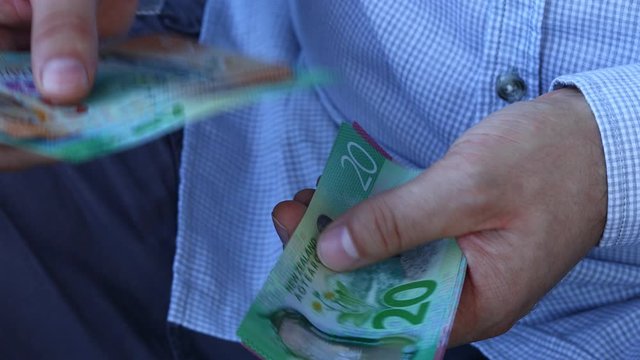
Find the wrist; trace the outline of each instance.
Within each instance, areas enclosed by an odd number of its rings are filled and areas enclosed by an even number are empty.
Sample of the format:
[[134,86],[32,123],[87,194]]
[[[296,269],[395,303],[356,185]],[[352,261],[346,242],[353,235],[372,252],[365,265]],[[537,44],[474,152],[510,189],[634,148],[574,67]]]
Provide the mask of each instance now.
[[546,105],[550,112],[547,116],[554,119],[558,126],[571,126],[569,133],[570,138],[565,141],[577,141],[582,143],[583,155],[574,160],[584,162],[581,171],[590,185],[590,191],[601,196],[596,196],[591,210],[595,212],[598,219],[597,226],[593,229],[595,241],[592,245],[596,246],[602,236],[607,216],[608,191],[604,150],[599,127],[592,109],[583,95],[577,88],[567,87],[550,92],[538,97],[535,101]]

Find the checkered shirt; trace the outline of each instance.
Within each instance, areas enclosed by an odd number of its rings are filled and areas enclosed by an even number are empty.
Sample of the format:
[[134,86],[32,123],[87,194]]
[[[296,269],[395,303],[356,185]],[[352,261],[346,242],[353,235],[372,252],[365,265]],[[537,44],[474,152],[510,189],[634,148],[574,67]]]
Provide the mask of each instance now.
[[340,81],[335,85],[277,98],[268,98],[253,106],[187,127],[181,173],[179,231],[169,320],[199,331],[234,340],[236,328],[282,251],[271,221],[272,206],[303,188],[315,186],[340,122],[358,120],[370,134],[402,162],[425,168],[441,157],[456,138],[487,115],[507,105],[496,93],[496,79],[505,74],[519,76],[526,86],[523,100],[532,99],[553,88],[572,86],[581,89],[596,116],[604,145],[608,186],[608,215],[603,239],[534,309],[505,334],[476,344],[490,359],[640,359],[640,2],[624,0],[581,0],[395,1],[337,0],[303,1],[208,0],[200,41],[272,61],[288,62],[302,68],[321,67],[332,70]]

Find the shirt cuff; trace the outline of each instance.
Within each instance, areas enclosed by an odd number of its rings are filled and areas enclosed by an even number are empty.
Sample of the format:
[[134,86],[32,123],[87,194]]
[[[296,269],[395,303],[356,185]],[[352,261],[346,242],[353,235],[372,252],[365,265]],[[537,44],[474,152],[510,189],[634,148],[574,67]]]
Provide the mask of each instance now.
[[139,0],[138,7],[136,15],[141,16],[154,16],[160,14],[164,6],[165,0]]
[[604,150],[608,190],[608,210],[605,228],[599,247],[622,246],[640,243],[640,96],[640,64],[633,64],[590,71],[571,75],[561,76],[554,80],[551,86],[553,90],[565,87],[575,87],[583,94],[595,116],[600,132]]

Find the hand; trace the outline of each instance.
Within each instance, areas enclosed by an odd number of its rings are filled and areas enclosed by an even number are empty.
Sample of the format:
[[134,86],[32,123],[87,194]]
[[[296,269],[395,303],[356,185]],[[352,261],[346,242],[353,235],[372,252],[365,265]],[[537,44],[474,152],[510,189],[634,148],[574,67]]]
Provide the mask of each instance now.
[[92,86],[97,65],[98,37],[110,37],[124,33],[128,30],[133,20],[138,1],[125,0],[0,0],[0,46],[3,50],[12,49],[24,49],[31,46],[33,75],[37,86],[43,96],[57,103],[72,103],[80,100],[87,95]]
[[[443,158],[410,183],[366,200],[332,223],[321,235],[318,245],[318,255],[325,265],[337,271],[344,271],[378,261],[438,238],[455,236],[468,261],[468,270],[450,341],[450,347],[495,336],[506,331],[532,308],[601,238],[606,217],[607,191],[603,151],[598,128],[591,110],[581,94],[575,90],[563,89],[545,95],[533,101],[513,104],[491,115],[463,135]],[[279,233],[291,233],[301,218],[310,196],[307,190],[304,197],[281,203],[274,210],[274,221],[280,224]]]
[[[34,80],[41,94],[54,103],[71,103],[78,102],[89,93],[93,83],[97,65],[98,39],[115,36],[126,32],[132,23],[138,1],[131,0],[0,0],[0,50],[21,50],[31,48]],[[52,161],[48,159],[22,151],[3,146],[0,149],[0,170],[17,169]]]

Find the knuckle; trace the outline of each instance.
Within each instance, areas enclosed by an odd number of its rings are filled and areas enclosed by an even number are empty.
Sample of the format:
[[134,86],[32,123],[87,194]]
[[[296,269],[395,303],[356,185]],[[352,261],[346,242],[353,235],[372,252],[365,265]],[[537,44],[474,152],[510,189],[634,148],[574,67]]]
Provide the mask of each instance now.
[[467,193],[465,197],[470,203],[470,208],[477,211],[482,212],[486,209],[486,207],[497,194],[494,194],[495,189],[499,188],[499,187],[491,176],[488,176],[487,171],[483,168],[479,166],[470,166],[465,173],[466,177],[466,183],[464,184]]
[[486,172],[485,167],[478,163],[470,161],[464,163],[461,172],[465,177],[470,188],[477,188],[481,186],[486,180]]
[[457,207],[464,210],[464,216],[468,219],[481,221],[485,218],[494,215],[495,206],[503,196],[500,192],[503,187],[501,183],[504,179],[497,178],[490,172],[484,164],[466,161],[459,165],[458,169],[456,182],[457,186],[455,201],[459,203]]
[[12,26],[16,26],[28,24],[31,20],[31,7],[29,1],[25,0],[0,0],[0,23],[4,25]]
[[286,200],[278,203],[273,207],[272,212],[272,216],[277,217],[283,213],[284,212],[286,212],[286,209],[288,205],[291,201],[290,200]]
[[370,227],[374,232],[375,238],[379,239],[378,244],[375,244],[377,248],[373,249],[377,254],[373,255],[387,255],[396,254],[404,248],[404,237],[394,212],[383,199],[377,199],[377,201],[373,201],[370,208],[372,224],[371,222]]
[[34,43],[43,43],[55,38],[64,37],[67,44],[76,45],[89,43],[95,38],[96,30],[95,24],[88,18],[79,14],[71,14],[64,12],[53,12],[46,15],[39,21],[38,26],[34,26],[34,30],[32,37]]

